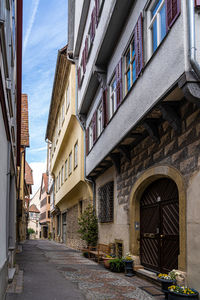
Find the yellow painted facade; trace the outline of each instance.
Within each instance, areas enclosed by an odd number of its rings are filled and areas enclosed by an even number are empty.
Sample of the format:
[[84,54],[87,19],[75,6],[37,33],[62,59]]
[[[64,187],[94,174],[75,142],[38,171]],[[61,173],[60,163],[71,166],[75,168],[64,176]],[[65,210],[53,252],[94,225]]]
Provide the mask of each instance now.
[[78,228],[78,218],[83,210],[92,200],[92,191],[89,183],[84,180],[84,133],[76,116],[76,110],[75,95],[76,89],[75,82],[75,66],[68,61],[68,73],[66,74],[67,80],[63,80],[64,84],[64,92],[59,107],[52,136],[52,143],[50,159],[50,170],[55,182],[54,187],[54,205],[59,213],[54,213],[52,223],[52,235],[56,241],[61,241],[71,247],[79,248],[83,245],[77,232]]

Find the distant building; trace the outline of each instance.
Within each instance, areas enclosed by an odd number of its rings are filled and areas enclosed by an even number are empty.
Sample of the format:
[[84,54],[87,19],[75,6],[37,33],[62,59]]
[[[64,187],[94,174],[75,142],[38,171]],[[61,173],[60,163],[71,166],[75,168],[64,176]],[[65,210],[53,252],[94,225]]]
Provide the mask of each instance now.
[[39,239],[40,237],[40,229],[39,222],[40,212],[36,206],[37,205],[33,204],[29,207],[29,212],[28,225],[28,229],[33,229],[34,231],[34,232],[30,234],[30,239],[35,239],[35,238]]
[[30,228],[34,229],[35,233],[36,234],[31,235],[31,238],[40,238],[40,233],[41,229],[39,221],[40,213],[40,187],[31,199],[29,205],[29,213],[28,228]]
[[45,173],[43,173],[42,176],[40,192],[40,198],[39,196],[40,202],[40,217],[39,219],[41,227],[41,233],[40,237],[45,239],[49,237],[50,231],[50,197],[48,191],[48,175]]
[[54,180],[54,184],[51,180],[50,186],[51,202],[52,230],[52,237],[57,241],[64,243],[69,247],[78,248],[82,247],[83,243],[78,232],[78,219],[89,203],[92,203],[92,191],[89,183],[85,181],[84,172],[84,134],[76,115],[75,76],[75,65],[68,60],[67,55],[67,46],[58,51],[57,63],[48,120],[46,137],[50,143],[48,150],[49,173]]

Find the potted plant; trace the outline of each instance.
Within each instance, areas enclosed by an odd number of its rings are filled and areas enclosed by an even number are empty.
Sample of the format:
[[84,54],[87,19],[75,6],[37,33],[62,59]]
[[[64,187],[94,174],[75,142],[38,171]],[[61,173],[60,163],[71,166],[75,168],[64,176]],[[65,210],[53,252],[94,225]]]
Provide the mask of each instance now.
[[105,268],[109,269],[110,267],[110,260],[111,262],[114,258],[115,260],[115,256],[109,255],[107,255],[103,257],[104,264]]
[[134,276],[133,267],[133,260],[131,255],[129,254],[131,253],[127,253],[126,256],[123,257],[123,261],[125,266],[125,276],[131,277]]
[[163,273],[158,274],[158,276],[157,280],[161,283],[162,287],[162,290],[165,294],[165,298],[168,299],[168,287],[172,285],[176,284],[176,273],[174,271],[170,271],[172,272],[169,272],[169,274],[161,274]]
[[114,272],[118,272],[119,273],[124,271],[124,263],[122,259],[120,258],[117,258],[109,260],[110,266],[110,270]]
[[199,294],[196,290],[192,289],[191,289],[187,287],[182,286],[182,287],[175,285],[171,285],[173,286],[168,287],[168,293],[169,291],[168,298],[170,300],[180,300],[199,299]]

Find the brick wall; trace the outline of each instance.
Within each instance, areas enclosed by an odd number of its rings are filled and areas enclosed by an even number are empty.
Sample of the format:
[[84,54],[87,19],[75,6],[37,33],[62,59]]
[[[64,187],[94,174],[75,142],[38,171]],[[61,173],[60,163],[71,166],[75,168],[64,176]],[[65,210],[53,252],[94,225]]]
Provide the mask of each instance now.
[[186,102],[185,102],[177,112],[180,116],[182,121],[182,126],[180,134],[177,134],[167,122],[163,122],[159,129],[160,142],[155,142],[149,137],[145,138],[141,143],[134,147],[131,151],[131,164],[122,159],[121,170],[121,174],[117,175],[117,192],[118,202],[120,205],[124,205],[124,209],[128,211],[128,203],[130,195],[130,192],[136,180],[144,170],[158,164],[173,166],[177,168],[185,178],[187,183],[189,178],[196,169],[200,168],[200,110],[196,108],[196,105]]

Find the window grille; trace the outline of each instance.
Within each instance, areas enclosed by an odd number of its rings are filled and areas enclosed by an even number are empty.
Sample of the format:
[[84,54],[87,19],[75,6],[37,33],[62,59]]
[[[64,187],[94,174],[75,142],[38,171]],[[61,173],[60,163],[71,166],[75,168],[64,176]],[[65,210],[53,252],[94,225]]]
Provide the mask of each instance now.
[[114,203],[114,182],[112,181],[99,188],[98,192],[99,202],[99,222],[104,223],[113,221]]

